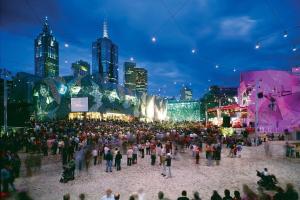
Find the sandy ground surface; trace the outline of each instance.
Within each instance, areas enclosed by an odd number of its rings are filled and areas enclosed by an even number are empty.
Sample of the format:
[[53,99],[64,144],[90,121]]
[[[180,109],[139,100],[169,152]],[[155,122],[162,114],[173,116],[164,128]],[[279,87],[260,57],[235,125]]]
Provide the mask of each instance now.
[[22,177],[16,180],[16,188],[28,190],[30,195],[36,200],[61,200],[64,194],[71,193],[71,200],[78,199],[79,193],[85,193],[87,198],[93,200],[99,199],[103,196],[106,189],[110,188],[115,192],[121,193],[121,199],[127,200],[131,193],[143,188],[145,192],[145,199],[149,200],[153,200],[157,199],[157,193],[161,190],[165,192],[166,197],[172,199],[177,199],[182,190],[187,190],[189,197],[192,197],[192,191],[198,191],[203,200],[209,200],[213,190],[217,190],[221,195],[226,188],[231,189],[231,194],[235,190],[242,190],[242,184],[247,184],[256,191],[258,178],[255,170],[261,170],[266,166],[269,171],[277,176],[281,186],[285,187],[286,182],[294,184],[297,190],[300,191],[300,159],[285,159],[283,156],[283,148],[284,143],[272,142],[271,149],[274,156],[266,158],[263,145],[256,147],[243,147],[242,158],[229,158],[227,149],[222,149],[222,160],[219,166],[206,167],[206,160],[203,153],[201,156],[200,164],[197,166],[189,151],[182,153],[178,156],[178,160],[173,160],[172,165],[172,171],[173,177],[168,179],[161,176],[161,169],[159,165],[153,166],[150,165],[150,156],[146,156],[144,159],[138,158],[138,164],[130,167],[126,166],[126,156],[123,156],[122,165],[122,171],[114,171],[111,173],[105,173],[105,164],[91,167],[88,173],[84,170],[81,174],[77,174],[75,180],[64,184],[59,182],[61,174],[61,164],[59,157],[49,156],[43,160],[42,170],[31,177]]

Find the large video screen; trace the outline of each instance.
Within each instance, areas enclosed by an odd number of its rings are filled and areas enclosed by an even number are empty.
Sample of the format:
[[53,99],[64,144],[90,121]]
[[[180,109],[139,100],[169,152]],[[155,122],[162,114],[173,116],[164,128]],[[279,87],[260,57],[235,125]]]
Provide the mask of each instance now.
[[71,98],[71,112],[87,112],[88,110],[88,97],[84,97],[80,98]]

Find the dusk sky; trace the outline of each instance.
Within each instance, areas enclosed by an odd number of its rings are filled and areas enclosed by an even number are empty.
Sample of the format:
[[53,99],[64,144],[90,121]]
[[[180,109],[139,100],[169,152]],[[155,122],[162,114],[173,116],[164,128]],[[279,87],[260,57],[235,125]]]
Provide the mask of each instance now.
[[[119,48],[119,72],[120,82],[123,83],[123,62],[133,57],[138,66],[148,69],[149,83],[148,89],[151,94],[160,94],[164,96],[178,96],[181,86],[185,84],[191,87],[196,98],[200,97],[210,85],[231,86],[238,86],[240,72],[251,70],[274,69],[289,70],[294,66],[300,66],[300,0],[152,0],[76,0],[72,1],[60,0],[1,0],[0,11],[0,67],[4,67],[15,73],[21,71],[34,73],[33,45],[35,37],[41,32],[44,17],[48,16],[49,24],[55,36],[59,42],[60,75],[71,75],[71,63],[80,59],[91,62],[91,46],[93,41],[102,36],[102,24],[105,16],[108,22],[109,37]],[[255,50],[256,42],[259,42],[260,48]],[[152,36],[157,38],[155,44],[151,40]],[[64,47],[65,43],[69,44],[68,48]],[[288,37],[283,37],[286,31]]]

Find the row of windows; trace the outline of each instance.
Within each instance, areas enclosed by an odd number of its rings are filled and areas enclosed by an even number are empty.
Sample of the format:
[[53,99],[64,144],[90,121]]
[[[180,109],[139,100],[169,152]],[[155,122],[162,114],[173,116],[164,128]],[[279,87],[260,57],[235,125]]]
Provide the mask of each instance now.
[[[57,59],[57,55],[55,49],[52,47],[48,47],[48,51],[47,56],[53,59]],[[42,46],[38,47],[36,49],[36,55],[34,55],[38,58],[43,56],[43,50]]]

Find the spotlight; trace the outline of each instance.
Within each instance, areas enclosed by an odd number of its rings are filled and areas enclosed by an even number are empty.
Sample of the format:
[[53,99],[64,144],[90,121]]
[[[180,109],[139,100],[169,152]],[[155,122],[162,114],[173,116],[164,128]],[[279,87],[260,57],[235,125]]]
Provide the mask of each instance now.
[[152,37],[152,42],[155,43],[156,41],[156,37]]
[[233,71],[234,72],[238,71],[234,68]]
[[131,56],[130,61],[133,61],[135,59],[132,57]]
[[218,69],[219,67],[219,65],[215,65],[215,68]]
[[297,48],[295,46],[292,50],[293,52],[297,51]]
[[70,45],[66,43],[65,42],[64,47],[68,48],[69,46]]
[[288,35],[287,31],[284,31],[283,37],[286,38],[288,37]]
[[194,49],[193,48],[191,52],[194,54],[195,54],[196,50]]

